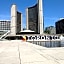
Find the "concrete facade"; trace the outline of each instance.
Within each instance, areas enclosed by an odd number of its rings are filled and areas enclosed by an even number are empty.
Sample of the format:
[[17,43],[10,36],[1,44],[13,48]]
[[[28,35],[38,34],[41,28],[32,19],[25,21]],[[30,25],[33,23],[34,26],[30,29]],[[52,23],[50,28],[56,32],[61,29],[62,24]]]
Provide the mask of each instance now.
[[42,0],[38,0],[38,26],[39,24],[38,28],[38,32],[41,34],[43,34],[44,30],[43,23],[43,11],[42,4]]
[[16,28],[17,18],[17,14],[16,9],[17,11],[16,6],[17,5],[12,5],[11,10],[11,35],[16,35]]
[[11,8],[11,35],[15,35],[21,31],[21,21],[22,17],[21,19],[22,16],[20,12],[17,12],[17,8],[16,5],[13,4]]
[[26,28],[28,31],[28,7],[26,10]]
[[44,31],[43,26],[43,13],[42,4],[42,0],[38,0],[38,3],[35,5],[31,7],[27,8],[26,13],[27,19],[26,17],[27,23],[27,31],[28,29],[36,32],[36,33],[43,34],[43,29]]

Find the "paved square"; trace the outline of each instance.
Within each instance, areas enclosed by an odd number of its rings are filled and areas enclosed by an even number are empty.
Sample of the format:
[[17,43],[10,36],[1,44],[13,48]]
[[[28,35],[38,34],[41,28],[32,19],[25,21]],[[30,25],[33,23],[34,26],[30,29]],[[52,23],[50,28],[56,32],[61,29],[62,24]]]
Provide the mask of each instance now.
[[11,40],[9,41],[0,41],[0,64],[64,64],[64,47],[62,47],[48,48],[44,47],[30,43],[21,41],[22,40]]

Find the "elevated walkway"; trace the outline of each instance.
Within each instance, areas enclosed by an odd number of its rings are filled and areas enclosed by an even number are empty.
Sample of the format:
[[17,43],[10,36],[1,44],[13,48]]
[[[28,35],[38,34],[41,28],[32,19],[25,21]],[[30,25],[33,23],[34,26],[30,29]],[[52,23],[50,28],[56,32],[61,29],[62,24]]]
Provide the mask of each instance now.
[[5,39],[6,38],[9,33],[10,35],[10,30],[8,31],[2,35],[1,34],[0,40]]
[[64,47],[48,48],[46,48],[41,46],[26,42],[24,42],[20,40],[11,40],[9,41],[0,41],[0,64],[64,64]]

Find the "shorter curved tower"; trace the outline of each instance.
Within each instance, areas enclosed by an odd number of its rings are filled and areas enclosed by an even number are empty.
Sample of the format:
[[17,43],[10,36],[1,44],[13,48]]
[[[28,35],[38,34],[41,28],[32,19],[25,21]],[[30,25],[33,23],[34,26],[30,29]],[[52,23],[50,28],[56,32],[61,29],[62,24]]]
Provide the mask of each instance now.
[[15,35],[19,33],[20,32],[22,27],[21,24],[22,20],[21,22],[22,16],[23,15],[19,12],[18,12],[15,4],[13,4],[11,8],[11,35]]

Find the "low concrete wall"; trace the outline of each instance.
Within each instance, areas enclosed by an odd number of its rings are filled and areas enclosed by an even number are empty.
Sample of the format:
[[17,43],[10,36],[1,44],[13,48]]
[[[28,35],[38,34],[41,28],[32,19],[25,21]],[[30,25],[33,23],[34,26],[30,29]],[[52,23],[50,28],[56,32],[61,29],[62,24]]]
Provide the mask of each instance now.
[[[61,47],[62,45],[61,41],[31,41],[31,43],[42,46],[47,47]],[[29,42],[30,42],[30,41],[29,40]],[[63,46],[64,46],[64,45],[63,44]]]
[[64,39],[62,40],[61,41],[61,47],[64,47]]

